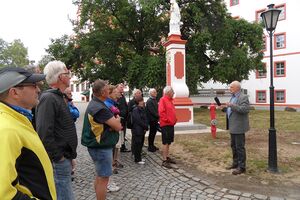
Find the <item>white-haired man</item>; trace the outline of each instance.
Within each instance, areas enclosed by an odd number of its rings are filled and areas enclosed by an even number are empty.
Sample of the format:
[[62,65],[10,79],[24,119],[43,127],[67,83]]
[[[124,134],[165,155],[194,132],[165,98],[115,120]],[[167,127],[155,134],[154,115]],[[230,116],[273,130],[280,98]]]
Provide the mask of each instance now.
[[156,98],[157,96],[157,92],[155,88],[151,88],[149,91],[149,97],[146,103],[146,110],[148,121],[150,127],[148,139],[148,151],[153,152],[157,151],[158,149],[154,144],[155,137],[157,132],[158,120],[159,120],[158,109],[158,103]]
[[1,162],[0,167],[0,195],[1,199],[33,199],[56,200],[55,184],[53,177],[53,171],[52,166],[45,149],[38,135],[33,128],[31,123],[32,117],[31,109],[37,105],[38,101],[38,94],[40,91],[38,82],[42,81],[46,77],[41,74],[34,74],[18,67],[8,67],[0,70],[0,146],[0,158]]
[[41,94],[40,101],[36,110],[36,125],[37,131],[43,143],[52,162],[54,171],[54,175],[58,199],[67,199],[71,200],[74,199],[71,182],[71,172],[75,165],[74,159],[75,159],[77,155],[76,150],[78,141],[74,122],[63,94],[66,88],[69,87],[70,83],[71,74],[64,63],[60,61],[51,61],[44,67],[44,73],[46,76],[46,81],[51,88],[45,91]]
[[[132,93],[133,94],[133,98],[128,102],[128,118],[130,117],[131,119],[131,113],[136,106],[136,102],[135,99],[141,97],[142,97],[142,93],[141,90],[137,89],[134,89]],[[131,150],[133,155],[134,150],[134,148],[133,150],[134,146],[132,142],[131,145]],[[127,122],[131,122],[132,121],[128,119]],[[122,150],[121,148],[121,152],[129,152],[127,151],[122,151]],[[126,138],[125,139],[126,141]]]
[[170,158],[169,151],[170,146],[173,141],[174,143],[174,127],[177,121],[175,109],[175,107],[173,103],[173,99],[174,93],[173,88],[170,86],[166,86],[163,91],[164,95],[160,100],[158,109],[159,113],[159,120],[162,132],[162,145],[163,143],[162,152],[163,161],[162,166],[163,166],[167,168],[172,168],[171,164],[177,164],[174,160]]
[[237,81],[233,81],[230,85],[230,91],[232,95],[231,100],[226,104],[227,109],[226,114],[227,112],[228,123],[231,139],[231,145],[233,160],[231,165],[225,169],[235,169],[232,172],[233,175],[237,175],[246,172],[246,161],[245,138],[245,134],[249,129],[249,120],[248,116],[249,110],[249,101],[248,96],[243,94],[241,91],[241,84]]

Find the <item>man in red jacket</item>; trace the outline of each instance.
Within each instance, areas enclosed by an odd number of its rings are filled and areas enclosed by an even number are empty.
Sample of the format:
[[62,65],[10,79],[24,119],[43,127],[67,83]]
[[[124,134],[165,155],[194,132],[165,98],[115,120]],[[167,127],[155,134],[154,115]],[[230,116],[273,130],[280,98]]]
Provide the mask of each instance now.
[[174,160],[169,157],[169,148],[172,142],[174,142],[174,127],[177,121],[174,104],[173,103],[173,98],[174,92],[171,86],[166,86],[163,91],[164,95],[160,100],[159,102],[159,106],[158,111],[159,109],[160,124],[162,131],[162,142],[163,146],[162,151],[163,161],[162,166],[166,167],[167,168],[172,168],[171,164],[177,164]]

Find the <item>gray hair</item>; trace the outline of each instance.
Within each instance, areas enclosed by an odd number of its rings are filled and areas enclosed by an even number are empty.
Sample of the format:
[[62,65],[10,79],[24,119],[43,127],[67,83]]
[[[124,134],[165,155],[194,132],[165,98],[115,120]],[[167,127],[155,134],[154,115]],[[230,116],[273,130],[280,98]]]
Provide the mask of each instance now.
[[46,82],[50,85],[58,82],[58,78],[60,74],[65,72],[66,66],[63,62],[55,60],[50,62],[45,66],[44,71],[43,71],[46,76]]
[[94,95],[98,97],[100,97],[104,88],[108,83],[108,82],[104,80],[99,79],[97,80],[93,83],[92,90]]
[[174,89],[170,86],[166,86],[163,90],[163,93],[166,94],[168,93],[172,90]]
[[154,88],[150,88],[149,90],[149,94],[151,97],[151,93],[157,90]]
[[132,93],[133,95],[134,96],[135,96],[137,92],[141,92],[142,91],[138,89],[134,89]]
[[238,81],[234,81],[229,85],[234,85],[238,87],[240,90],[241,88],[241,83]]

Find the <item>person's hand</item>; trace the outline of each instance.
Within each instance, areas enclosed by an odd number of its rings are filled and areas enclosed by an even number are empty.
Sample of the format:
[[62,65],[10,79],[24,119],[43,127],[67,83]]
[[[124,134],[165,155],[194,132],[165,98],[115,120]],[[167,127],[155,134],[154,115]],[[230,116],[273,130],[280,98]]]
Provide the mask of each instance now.
[[72,168],[72,172],[74,172],[76,167],[76,161],[77,160],[73,159],[71,161]]

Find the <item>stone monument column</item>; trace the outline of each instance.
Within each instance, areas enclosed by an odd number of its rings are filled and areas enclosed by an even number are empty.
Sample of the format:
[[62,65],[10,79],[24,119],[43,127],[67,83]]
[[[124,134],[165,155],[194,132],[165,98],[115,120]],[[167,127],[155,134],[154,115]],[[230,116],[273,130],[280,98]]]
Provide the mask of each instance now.
[[176,126],[193,125],[193,104],[189,96],[189,90],[186,83],[185,52],[185,45],[187,41],[181,39],[180,25],[182,24],[181,19],[180,10],[176,0],[170,0],[171,5],[170,14],[170,18],[168,40],[163,45],[166,49],[166,85],[171,86],[174,90],[175,93],[174,98],[174,103],[176,110],[176,116],[178,121]]

